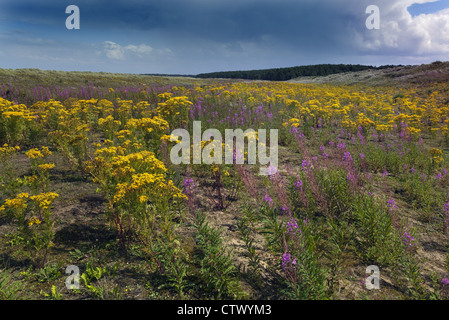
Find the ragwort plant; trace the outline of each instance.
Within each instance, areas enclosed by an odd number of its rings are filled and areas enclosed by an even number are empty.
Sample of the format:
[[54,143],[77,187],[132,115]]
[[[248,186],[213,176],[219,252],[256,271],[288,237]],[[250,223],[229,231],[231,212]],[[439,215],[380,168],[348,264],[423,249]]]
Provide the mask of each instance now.
[[5,212],[8,218],[14,222],[17,226],[17,231],[24,241],[27,255],[31,258],[35,267],[40,268],[44,267],[49,253],[50,248],[54,245],[53,241],[54,237],[54,220],[52,216],[52,205],[54,201],[59,195],[53,192],[48,192],[35,195],[30,195],[27,193],[20,193],[13,199],[6,199],[4,205],[0,207],[0,212]]

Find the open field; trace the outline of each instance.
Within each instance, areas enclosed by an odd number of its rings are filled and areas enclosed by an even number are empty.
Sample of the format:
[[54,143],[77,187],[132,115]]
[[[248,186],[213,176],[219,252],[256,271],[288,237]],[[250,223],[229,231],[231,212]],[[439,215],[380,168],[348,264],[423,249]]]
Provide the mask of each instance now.
[[[0,70],[0,299],[214,299],[447,299],[449,287],[449,173],[449,101],[446,63],[372,71],[311,79],[297,79],[285,82],[222,80],[91,73],[72,73],[34,70]],[[170,151],[177,143],[170,136],[174,129],[185,129],[191,133],[193,121],[201,121],[202,131],[212,127],[224,133],[225,129],[278,129],[279,168],[277,173],[269,176],[258,175],[261,164],[172,164]],[[375,265],[380,270],[380,289],[368,290],[366,268]],[[67,266],[77,266],[81,275],[79,289],[67,289]],[[212,144],[205,140],[203,151]]]

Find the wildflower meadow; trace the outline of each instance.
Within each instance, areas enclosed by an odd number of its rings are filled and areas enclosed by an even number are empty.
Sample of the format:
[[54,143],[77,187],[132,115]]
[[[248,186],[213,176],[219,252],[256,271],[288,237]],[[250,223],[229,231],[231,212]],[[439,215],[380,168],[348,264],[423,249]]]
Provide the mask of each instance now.
[[[48,85],[41,79],[34,82],[12,81],[0,86],[0,299],[176,299],[321,300],[448,299],[449,271],[449,105],[447,84],[433,82],[400,86],[355,84],[350,85],[306,84],[287,82],[200,79],[141,76],[128,81],[109,80],[107,73],[82,82]],[[251,132],[243,138],[244,149],[236,149],[237,139],[224,140],[227,129]],[[366,269],[374,265],[379,269],[377,283]],[[261,151],[266,158],[276,152],[276,162],[262,161]],[[201,134],[195,139],[194,124],[201,124]],[[72,286],[66,286],[66,279],[71,276]],[[204,157],[194,162],[199,151]],[[65,273],[68,268],[79,273]]]

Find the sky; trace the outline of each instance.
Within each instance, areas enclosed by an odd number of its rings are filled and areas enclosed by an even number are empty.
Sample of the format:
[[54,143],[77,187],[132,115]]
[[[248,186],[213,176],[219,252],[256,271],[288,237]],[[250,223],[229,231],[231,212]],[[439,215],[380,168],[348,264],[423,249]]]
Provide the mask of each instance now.
[[[79,71],[95,71],[125,73],[197,74],[206,72],[274,68],[330,63],[359,64],[376,66],[390,64],[414,65],[436,61],[446,61],[449,53],[449,0],[192,0],[119,0],[115,1],[97,0],[0,0],[0,69],[38,68],[44,70]],[[67,29],[66,20],[71,15],[65,11],[69,5],[76,5],[80,12],[80,29]],[[378,6],[380,22],[378,29],[368,29],[366,23],[373,11],[366,12],[370,5]]]

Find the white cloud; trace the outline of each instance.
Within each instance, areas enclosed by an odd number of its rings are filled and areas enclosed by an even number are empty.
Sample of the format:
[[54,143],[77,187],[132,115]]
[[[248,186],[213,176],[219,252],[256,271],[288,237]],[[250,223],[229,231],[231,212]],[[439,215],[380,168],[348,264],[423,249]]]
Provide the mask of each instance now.
[[111,59],[120,60],[124,60],[127,53],[132,53],[137,55],[140,58],[151,53],[154,50],[151,46],[143,44],[138,45],[134,45],[122,46],[118,44],[111,41],[104,41],[104,48],[106,52],[106,56]]
[[442,10],[431,14],[423,14],[413,17],[410,14],[407,9],[411,4],[417,3],[433,2],[437,0],[405,0],[395,1],[383,0],[378,2],[381,22],[379,30],[360,30],[353,29],[353,38],[358,48],[366,54],[390,54],[406,56],[439,56],[443,57],[449,53],[449,9]]
[[105,40],[104,45],[106,52],[106,56],[111,59],[121,60],[124,59],[125,55],[125,51],[122,46],[110,41],[106,41]]

